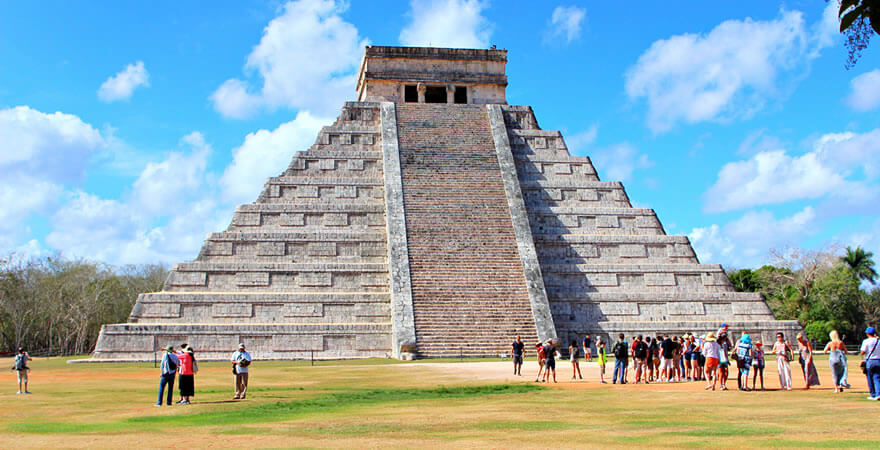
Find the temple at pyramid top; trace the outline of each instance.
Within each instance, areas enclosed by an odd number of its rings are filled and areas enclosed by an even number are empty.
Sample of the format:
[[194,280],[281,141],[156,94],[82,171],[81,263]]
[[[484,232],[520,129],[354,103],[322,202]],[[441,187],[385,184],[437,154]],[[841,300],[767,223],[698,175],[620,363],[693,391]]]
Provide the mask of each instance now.
[[500,104],[506,104],[505,90],[507,85],[505,70],[507,59],[507,50],[489,49],[469,49],[371,46],[366,48],[359,70],[357,89],[359,101],[388,101],[396,103]]

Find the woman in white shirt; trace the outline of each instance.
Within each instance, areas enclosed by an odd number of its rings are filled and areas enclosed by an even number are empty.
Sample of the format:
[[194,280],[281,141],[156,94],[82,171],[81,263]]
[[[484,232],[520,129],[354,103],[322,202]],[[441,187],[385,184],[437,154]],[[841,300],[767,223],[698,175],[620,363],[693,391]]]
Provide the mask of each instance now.
[[779,379],[781,388],[790,391],[792,388],[791,370],[789,360],[792,350],[790,346],[785,340],[783,333],[777,333],[777,340],[772,349],[773,352],[776,356],[777,366],[777,370],[779,374]]

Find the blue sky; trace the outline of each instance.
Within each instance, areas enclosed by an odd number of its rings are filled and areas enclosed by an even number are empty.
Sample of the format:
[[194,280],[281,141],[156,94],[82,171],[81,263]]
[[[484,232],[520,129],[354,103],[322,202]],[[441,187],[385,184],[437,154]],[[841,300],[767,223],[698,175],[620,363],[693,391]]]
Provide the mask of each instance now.
[[622,180],[635,206],[655,208],[668,233],[689,235],[701,260],[738,268],[767,263],[770,249],[861,245],[880,255],[880,50],[876,41],[852,70],[845,70],[846,51],[836,30],[836,1],[790,1],[687,2],[686,7],[663,2],[630,2],[623,11],[611,2],[514,2],[463,0],[364,1],[303,0],[279,2],[144,3],[44,1],[4,2],[0,22],[0,254],[45,255],[56,253],[119,264],[193,260],[206,233],[226,228],[235,205],[254,201],[265,178],[281,173],[295,151],[308,149],[321,126],[333,122],[343,102],[354,98],[354,75],[365,44],[508,48],[508,103],[534,107],[541,127],[562,131],[573,154],[591,156],[602,180]]

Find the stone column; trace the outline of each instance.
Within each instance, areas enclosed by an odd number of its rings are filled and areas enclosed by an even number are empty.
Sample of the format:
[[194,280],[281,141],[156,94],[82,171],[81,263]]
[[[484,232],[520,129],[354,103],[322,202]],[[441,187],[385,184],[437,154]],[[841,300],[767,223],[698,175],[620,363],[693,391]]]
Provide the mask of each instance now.
[[446,88],[447,102],[445,103],[450,104],[454,104],[455,86],[451,85],[447,85]]
[[418,95],[418,103],[425,103],[425,99],[426,87],[423,83],[418,83],[417,87]]

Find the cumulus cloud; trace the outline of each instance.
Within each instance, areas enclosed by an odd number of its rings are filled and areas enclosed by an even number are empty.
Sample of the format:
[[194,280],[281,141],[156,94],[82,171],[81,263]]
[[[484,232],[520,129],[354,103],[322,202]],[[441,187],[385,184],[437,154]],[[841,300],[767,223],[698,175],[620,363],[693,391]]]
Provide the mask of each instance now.
[[571,135],[565,138],[566,144],[572,154],[585,155],[588,147],[594,143],[598,135],[598,125],[593,123],[590,127],[583,131]]
[[872,71],[864,73],[854,78],[850,83],[851,91],[845,102],[854,110],[864,112],[880,107],[880,69],[875,69]]
[[650,168],[654,164],[649,158],[647,154],[640,153],[637,148],[628,143],[622,143],[593,151],[590,156],[598,173],[603,174],[602,179],[610,181],[620,181],[625,182],[631,180],[632,173],[638,169]]
[[149,87],[149,74],[141,60],[135,63],[129,64],[121,71],[110,77],[102,83],[97,92],[98,98],[102,101],[107,102],[111,102],[130,99],[135,89],[140,86]]
[[817,227],[818,219],[815,210],[808,206],[790,216],[777,219],[773,213],[765,210],[748,212],[741,217],[722,226],[714,224],[704,227],[693,228],[688,236],[701,262],[708,263],[721,263],[730,267],[756,267],[766,263],[771,249],[799,243],[803,238],[812,234]]
[[345,100],[354,96],[356,70],[364,48],[369,42],[359,36],[357,28],[341,18],[347,7],[347,3],[333,0],[300,0],[286,3],[280,15],[272,20],[265,28],[261,39],[248,56],[245,68],[246,72],[255,73],[262,79],[262,86],[254,89],[248,81],[233,78],[226,81],[210,96],[216,111],[229,118],[247,118],[263,107],[271,109],[282,107],[310,110],[319,114],[327,114],[338,109]]
[[487,5],[483,0],[413,0],[409,3],[411,8],[408,14],[412,20],[403,29],[399,36],[400,44],[408,46],[424,46],[466,48],[485,48],[489,46],[489,41],[492,31],[491,23],[481,14]]
[[725,21],[706,34],[683,34],[655,41],[626,73],[625,88],[630,100],[645,99],[648,107],[647,126],[656,133],[667,131],[679,122],[692,123],[710,120],[727,120],[750,116],[762,108],[767,100],[784,96],[786,85],[791,85],[809,66],[809,62],[819,55],[819,51],[833,42],[828,36],[825,16],[811,28],[806,25],[801,12],[783,10],[775,20],[763,21],[750,19]]
[[575,6],[557,6],[552,13],[550,21],[550,28],[548,34],[548,39],[564,39],[566,43],[570,43],[580,36],[582,23],[586,15],[586,10]]
[[876,158],[880,153],[880,128],[866,133],[828,133],[816,139],[812,150],[801,155],[791,155],[784,149],[757,152],[750,159],[726,163],[719,172],[717,181],[705,194],[704,210],[708,212],[719,212],[804,199],[815,199],[831,196],[852,199],[875,197],[878,187],[873,181],[880,171]]
[[132,199],[140,211],[151,214],[169,213],[182,211],[187,205],[186,199],[198,193],[199,189],[206,183],[206,168],[211,151],[211,147],[204,141],[204,137],[199,132],[194,132],[182,138],[181,142],[191,148],[190,153],[172,152],[162,161],[148,163],[133,184]]
[[329,119],[317,118],[307,111],[302,111],[291,121],[282,124],[273,131],[262,129],[247,135],[242,145],[233,150],[233,161],[226,169],[220,180],[225,197],[234,202],[249,202],[255,200],[266,179],[271,176],[276,176],[287,167],[294,152],[307,149],[313,144],[318,133],[322,126],[333,121]]

